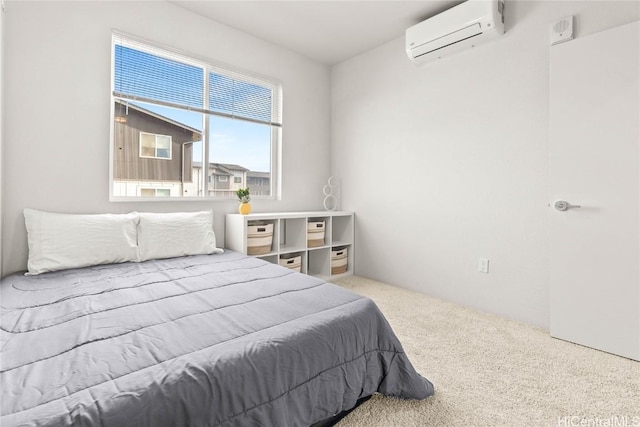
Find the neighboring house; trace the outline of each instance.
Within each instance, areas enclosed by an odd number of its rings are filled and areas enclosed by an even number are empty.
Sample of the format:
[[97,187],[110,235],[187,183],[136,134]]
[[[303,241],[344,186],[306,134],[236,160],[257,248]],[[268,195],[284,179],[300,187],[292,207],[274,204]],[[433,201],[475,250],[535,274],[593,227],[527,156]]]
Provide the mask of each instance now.
[[[201,140],[202,136],[201,131],[133,104],[120,101],[115,101],[114,146],[114,196],[173,197],[199,196],[202,191],[202,163],[193,161],[193,143]],[[270,195],[270,174],[266,172],[253,172],[246,168],[237,164],[209,163],[206,180],[208,196],[234,196],[236,189],[250,187],[252,195]]]
[[248,171],[246,175],[247,177],[246,186],[250,188],[251,195],[269,195],[271,190],[270,173],[266,172],[260,172]]
[[[249,187],[252,195],[269,195],[271,190],[270,175],[268,172],[254,172],[242,166],[234,164],[216,163],[209,163],[207,175],[208,196],[234,196],[236,189]],[[193,183],[185,186],[190,192],[199,192],[202,179],[202,162],[193,162],[192,171]]]
[[[234,173],[230,170],[227,169],[216,163],[209,163],[209,165],[206,179],[208,195],[210,196],[219,195],[232,195],[236,191],[232,185],[234,181]],[[186,187],[191,191],[200,194],[202,186],[202,162],[193,162],[192,171],[193,181],[191,185]],[[247,168],[240,168],[245,172]]]
[[246,174],[250,169],[235,164],[213,163],[209,163],[208,186],[209,195],[217,195],[231,192],[235,193],[237,189],[246,187]]
[[196,129],[133,104],[115,100],[114,149],[113,175],[114,176],[114,196],[143,196],[147,197],[166,196],[195,196],[187,184],[192,183],[193,143],[202,139],[202,133]]

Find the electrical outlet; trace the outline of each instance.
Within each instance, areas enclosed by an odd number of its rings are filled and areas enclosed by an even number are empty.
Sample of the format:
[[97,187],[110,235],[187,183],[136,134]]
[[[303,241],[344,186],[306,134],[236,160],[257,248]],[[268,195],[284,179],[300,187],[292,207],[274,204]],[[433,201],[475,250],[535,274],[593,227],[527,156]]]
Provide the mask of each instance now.
[[478,267],[478,271],[484,273],[488,274],[489,266],[489,259],[484,258],[480,258],[479,260]]

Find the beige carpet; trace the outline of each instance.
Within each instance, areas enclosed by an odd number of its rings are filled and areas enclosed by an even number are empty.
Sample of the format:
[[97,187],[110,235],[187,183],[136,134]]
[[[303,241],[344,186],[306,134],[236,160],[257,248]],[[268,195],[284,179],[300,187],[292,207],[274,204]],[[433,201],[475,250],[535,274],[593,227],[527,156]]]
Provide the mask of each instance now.
[[335,281],[341,286],[373,299],[385,314],[418,372],[434,383],[436,395],[422,401],[407,401],[376,395],[338,423],[338,427],[480,426],[609,426],[640,427],[640,363],[623,358],[551,338],[546,331],[496,316],[356,276],[351,276]]

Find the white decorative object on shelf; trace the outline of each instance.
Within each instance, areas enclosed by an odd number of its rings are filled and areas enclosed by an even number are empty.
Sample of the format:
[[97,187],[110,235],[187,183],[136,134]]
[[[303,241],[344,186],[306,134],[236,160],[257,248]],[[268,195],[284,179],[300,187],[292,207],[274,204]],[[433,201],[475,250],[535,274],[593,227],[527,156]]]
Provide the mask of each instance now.
[[323,188],[323,193],[325,196],[323,204],[326,211],[333,211],[337,209],[338,205],[338,201],[335,192],[339,191],[337,179],[332,176],[328,178],[328,182]]

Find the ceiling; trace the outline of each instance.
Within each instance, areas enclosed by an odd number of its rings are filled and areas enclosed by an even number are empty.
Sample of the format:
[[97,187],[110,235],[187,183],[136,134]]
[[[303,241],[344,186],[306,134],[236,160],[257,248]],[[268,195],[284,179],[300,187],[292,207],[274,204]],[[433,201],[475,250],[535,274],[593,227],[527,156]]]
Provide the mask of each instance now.
[[460,0],[392,1],[335,1],[329,0],[317,1],[193,1],[173,0],[172,2],[199,15],[206,17],[306,56],[324,64],[333,65],[399,37],[403,36],[406,28],[462,2]]

